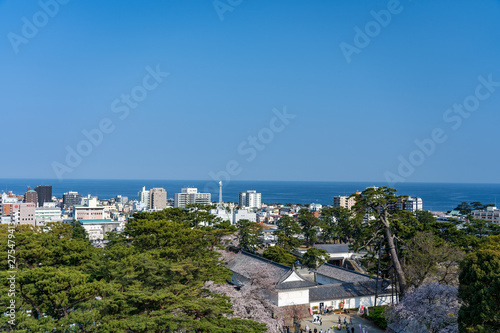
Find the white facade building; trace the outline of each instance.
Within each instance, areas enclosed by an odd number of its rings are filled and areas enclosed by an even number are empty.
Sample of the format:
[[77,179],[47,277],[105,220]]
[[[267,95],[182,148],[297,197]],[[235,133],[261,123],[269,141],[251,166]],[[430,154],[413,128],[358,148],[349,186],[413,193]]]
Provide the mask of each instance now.
[[407,197],[405,201],[403,203],[403,210],[414,212],[423,210],[423,202],[421,198],[419,197]]
[[138,192],[138,201],[144,204],[145,207],[149,207],[149,204],[150,194],[149,190],[146,190],[144,185],[141,191]]
[[61,208],[55,206],[55,203],[53,202],[48,203],[46,202],[43,207],[38,207],[36,208],[35,213],[36,225],[42,225],[48,222],[57,222],[62,221],[62,213]]
[[320,211],[321,211],[322,207],[322,205],[321,204],[313,203],[309,205],[309,211],[313,212]]
[[0,216],[0,223],[3,224],[10,224],[12,222],[11,217],[12,216]]
[[194,204],[211,205],[211,193],[198,193],[198,188],[182,188],[180,193],[176,193],[174,199],[174,207],[178,207],[183,208],[190,204]]
[[229,211],[223,208],[217,208],[219,209],[214,209],[210,210],[210,214],[214,215],[222,219],[222,220],[226,220],[230,222],[230,223],[234,225],[235,224],[239,221],[243,219],[246,219],[252,222],[257,222],[257,214],[246,210],[234,210],[232,209]]
[[102,226],[98,225],[83,225],[83,227],[87,233],[90,241],[101,240],[105,239],[104,238],[104,234]]
[[238,221],[245,219],[250,221],[253,222],[257,222],[257,214],[246,210],[237,210],[233,212],[233,222],[231,223],[235,224],[239,222]]
[[73,218],[78,221],[81,220],[99,220],[104,219],[106,215],[104,211],[106,207],[97,205],[97,198],[93,197],[88,198],[84,198],[84,202],[88,204],[80,205],[75,205],[73,211]]
[[261,200],[261,193],[259,193],[254,190],[249,190],[246,192],[240,192],[239,195],[239,206],[243,207],[260,209],[262,207]]
[[133,201],[133,205],[132,207],[133,211],[143,211],[147,209],[147,207],[144,202],[139,201],[135,201],[134,203]]

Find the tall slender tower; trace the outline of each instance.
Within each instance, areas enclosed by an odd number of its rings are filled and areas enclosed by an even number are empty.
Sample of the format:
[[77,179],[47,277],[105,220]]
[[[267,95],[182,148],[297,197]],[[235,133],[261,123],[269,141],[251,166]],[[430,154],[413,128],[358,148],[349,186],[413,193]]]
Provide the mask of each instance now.
[[219,201],[218,208],[222,209],[223,207],[222,202],[223,204],[222,197],[222,181],[219,181]]

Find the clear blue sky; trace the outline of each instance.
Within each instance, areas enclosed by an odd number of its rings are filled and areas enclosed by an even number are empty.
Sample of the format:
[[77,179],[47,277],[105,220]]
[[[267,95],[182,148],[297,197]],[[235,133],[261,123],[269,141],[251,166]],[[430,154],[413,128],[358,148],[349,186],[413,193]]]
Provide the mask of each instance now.
[[[500,83],[500,1],[430,1],[370,1],[221,0],[228,10],[219,14],[210,0],[120,1],[73,0],[58,7],[45,6],[52,16],[44,13],[40,3],[54,3],[50,0],[34,1],[0,0],[0,99],[3,160],[0,164],[0,178],[56,178],[55,165],[62,178],[170,179],[210,179],[209,173],[225,170],[229,161],[238,162],[232,180],[264,180],[385,181],[389,172],[407,181],[424,182],[500,182],[498,145],[500,141],[500,86],[479,87],[481,100],[474,97],[480,76]],[[126,115],[110,106],[121,94],[140,93],[148,66],[170,74]],[[103,119],[111,121],[112,133],[105,133],[89,154],[71,166],[65,162],[68,148],[85,147],[83,131],[98,128]],[[363,30],[371,28],[368,45],[360,45],[347,62],[340,45],[355,45],[356,26]],[[429,154],[419,153],[415,141],[430,138],[437,127],[447,139],[437,143]],[[276,120],[275,133],[269,130],[275,109],[284,109],[294,117],[284,127]],[[455,103],[461,104],[479,102],[467,118],[447,110]],[[389,23],[375,25],[371,11],[387,10],[389,5],[393,11]],[[248,137],[260,134],[267,140],[254,155]],[[398,171],[402,157],[408,161],[412,152],[414,165]],[[40,26],[35,34],[28,26],[36,23]]]

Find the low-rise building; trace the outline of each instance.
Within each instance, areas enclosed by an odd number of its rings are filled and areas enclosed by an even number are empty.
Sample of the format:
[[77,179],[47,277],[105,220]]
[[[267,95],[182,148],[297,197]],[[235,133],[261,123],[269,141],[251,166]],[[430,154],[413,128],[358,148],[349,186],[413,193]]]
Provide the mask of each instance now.
[[350,210],[355,204],[356,202],[355,197],[347,196],[334,196],[333,199],[333,207],[341,207],[346,208]]
[[335,283],[321,285],[306,278],[292,268],[243,251],[241,251],[228,262],[227,266],[233,273],[231,283],[238,286],[244,285],[257,275],[261,274],[263,278],[270,280],[277,287],[269,296],[270,300],[280,307],[285,306],[306,304],[313,310],[320,310],[324,308],[337,309],[341,307],[348,308],[358,308],[362,306],[369,307],[375,305],[375,295],[377,295],[377,305],[387,305],[391,303],[391,295],[390,284],[385,280],[376,280],[367,275],[357,273],[351,274],[345,270],[335,266],[328,267],[333,271],[328,274],[338,278],[330,280]]
[[500,209],[496,209],[498,208],[493,206],[488,206],[486,210],[475,210],[471,213],[474,218],[483,220],[495,223],[500,224]]
[[91,219],[87,220],[79,220],[79,222],[84,228],[87,232],[91,241],[99,240],[103,240],[106,233],[110,232],[114,232],[121,231],[124,226],[124,222],[114,221],[110,219]]
[[105,218],[105,207],[97,204],[97,198],[93,197],[84,198],[84,205],[74,205],[73,212],[73,218],[78,221],[81,220],[101,220]]
[[237,224],[241,220],[245,219],[254,222],[258,221],[257,217],[257,213],[250,212],[247,210],[233,210],[232,208],[229,210],[221,207],[219,208],[210,210],[210,213],[224,220],[228,221],[232,224]]
[[247,210],[235,210],[237,211],[233,211],[233,224],[237,224],[238,222],[239,221],[244,219],[248,220],[252,222],[257,222],[257,214],[252,212],[250,212]]
[[323,206],[321,204],[315,203],[311,203],[308,208],[309,208],[309,211],[314,212],[320,212]]
[[52,222],[57,222],[62,221],[62,212],[60,208],[56,207],[55,203],[51,202],[49,203],[45,202],[43,207],[38,207],[35,209],[35,213],[36,225],[44,225],[45,223]]

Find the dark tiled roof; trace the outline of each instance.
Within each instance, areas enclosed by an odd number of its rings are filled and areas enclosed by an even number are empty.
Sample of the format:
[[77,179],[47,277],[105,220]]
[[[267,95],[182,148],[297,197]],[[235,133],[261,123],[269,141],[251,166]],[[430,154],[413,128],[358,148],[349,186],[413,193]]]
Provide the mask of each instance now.
[[285,266],[267,259],[265,259],[247,252],[241,251],[231,260],[228,263],[226,267],[235,273],[242,276],[246,278],[250,278],[252,274],[257,271],[264,272],[266,273],[266,275],[276,282],[280,281],[283,276],[291,270],[291,267]]
[[241,251],[230,261],[228,263],[226,267],[230,269],[233,273],[232,283],[238,285],[242,285],[248,282],[256,272],[263,272],[265,277],[270,278],[277,287],[279,289],[295,289],[314,287],[317,284],[304,278],[295,272],[303,281],[294,281],[286,282],[284,281],[294,273],[291,267],[277,263],[273,261],[251,254],[247,252]]
[[343,268],[329,264],[325,263],[317,269],[316,268],[316,273],[328,277],[335,279],[339,281],[350,283],[368,281],[370,280],[370,276]]
[[349,249],[349,245],[347,244],[317,244],[313,247],[320,249],[323,249],[327,251],[327,253],[331,254],[340,253],[346,253],[350,252]]
[[[375,295],[376,279],[371,281],[352,283],[344,283],[338,284],[317,286],[316,288],[310,288],[309,293],[310,302],[315,301],[350,298],[354,297]],[[378,291],[379,295],[387,293],[386,284],[379,280],[379,287]]]
[[310,288],[316,286],[316,283],[315,283],[311,281],[305,280],[303,281],[295,281],[280,283],[277,287],[277,289],[281,290],[288,289],[293,289]]
[[[293,289],[308,288],[316,286],[316,283],[315,283],[304,278],[297,272],[291,270],[283,276],[278,282],[278,284],[277,288],[281,290],[286,289]],[[294,272],[304,281],[293,281],[285,282],[285,280],[291,276]]]

